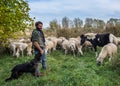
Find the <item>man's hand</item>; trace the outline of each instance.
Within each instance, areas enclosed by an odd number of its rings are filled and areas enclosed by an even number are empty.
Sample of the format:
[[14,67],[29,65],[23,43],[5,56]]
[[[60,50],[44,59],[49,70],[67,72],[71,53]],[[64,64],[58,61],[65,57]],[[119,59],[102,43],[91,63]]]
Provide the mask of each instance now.
[[44,54],[44,50],[40,50],[40,53],[43,55]]
[[42,56],[44,54],[44,50],[39,46],[38,41],[37,43],[35,40],[34,45],[40,52]]

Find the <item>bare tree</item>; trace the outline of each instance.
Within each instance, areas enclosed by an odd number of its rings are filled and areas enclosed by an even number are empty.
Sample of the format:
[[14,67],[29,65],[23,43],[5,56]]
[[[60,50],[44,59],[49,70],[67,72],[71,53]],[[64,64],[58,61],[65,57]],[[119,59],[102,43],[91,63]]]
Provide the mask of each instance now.
[[74,27],[77,29],[82,27],[83,23],[83,22],[80,18],[76,18],[72,21],[74,22]]
[[65,30],[65,28],[69,28],[69,18],[65,16],[62,20],[62,26]]

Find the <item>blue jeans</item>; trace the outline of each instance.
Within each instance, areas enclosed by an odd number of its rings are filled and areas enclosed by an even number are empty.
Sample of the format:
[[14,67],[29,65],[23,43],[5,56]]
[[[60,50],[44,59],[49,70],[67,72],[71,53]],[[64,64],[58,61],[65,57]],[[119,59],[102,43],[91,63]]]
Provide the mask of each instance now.
[[42,56],[42,68],[45,69],[47,68],[46,63],[46,57],[45,48],[44,50],[44,54]]
[[[44,48],[44,53],[41,58],[42,58],[42,67],[44,69],[46,69],[47,65],[46,67],[46,55],[45,50]],[[40,71],[39,66],[41,62],[41,61],[38,61],[38,65],[36,69],[36,74],[40,74]],[[33,52],[35,53],[35,55],[41,52],[38,51]]]

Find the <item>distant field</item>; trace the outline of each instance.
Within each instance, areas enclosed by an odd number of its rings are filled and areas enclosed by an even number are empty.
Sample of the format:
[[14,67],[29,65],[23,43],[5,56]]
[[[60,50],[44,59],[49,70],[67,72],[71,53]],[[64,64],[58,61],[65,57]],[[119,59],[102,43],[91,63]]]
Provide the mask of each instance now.
[[106,62],[104,66],[100,66],[100,67],[96,65],[95,53],[93,51],[87,52],[85,52],[83,56],[78,56],[74,57],[71,55],[63,55],[63,52],[59,51],[55,51],[47,56],[47,64],[50,70],[41,70],[41,72],[45,74],[45,76],[36,78],[37,77],[34,77],[30,74],[25,74],[21,76],[18,80],[14,80],[6,83],[4,80],[10,76],[11,72],[10,72],[12,67],[17,64],[25,62],[30,60],[34,57],[20,57],[17,59],[11,56],[7,55],[4,56],[0,58],[0,86],[120,86],[120,71],[117,69],[112,68],[108,62]]

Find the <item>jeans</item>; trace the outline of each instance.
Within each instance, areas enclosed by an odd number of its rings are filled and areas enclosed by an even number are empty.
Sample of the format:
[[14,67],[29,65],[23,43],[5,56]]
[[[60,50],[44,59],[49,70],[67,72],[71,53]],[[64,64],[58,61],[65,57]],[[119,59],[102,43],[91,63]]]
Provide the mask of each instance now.
[[[41,62],[42,64],[42,68],[45,69],[46,69],[46,55],[45,50],[44,48],[44,52],[42,56],[41,55],[42,62],[40,61],[38,61],[38,65],[36,69],[36,74],[40,74],[40,71],[39,66]],[[35,57],[38,53],[41,53],[38,51],[33,52],[35,53]]]
[[42,68],[45,69],[47,68],[46,63],[46,57],[45,48],[44,50],[44,54],[42,56]]

